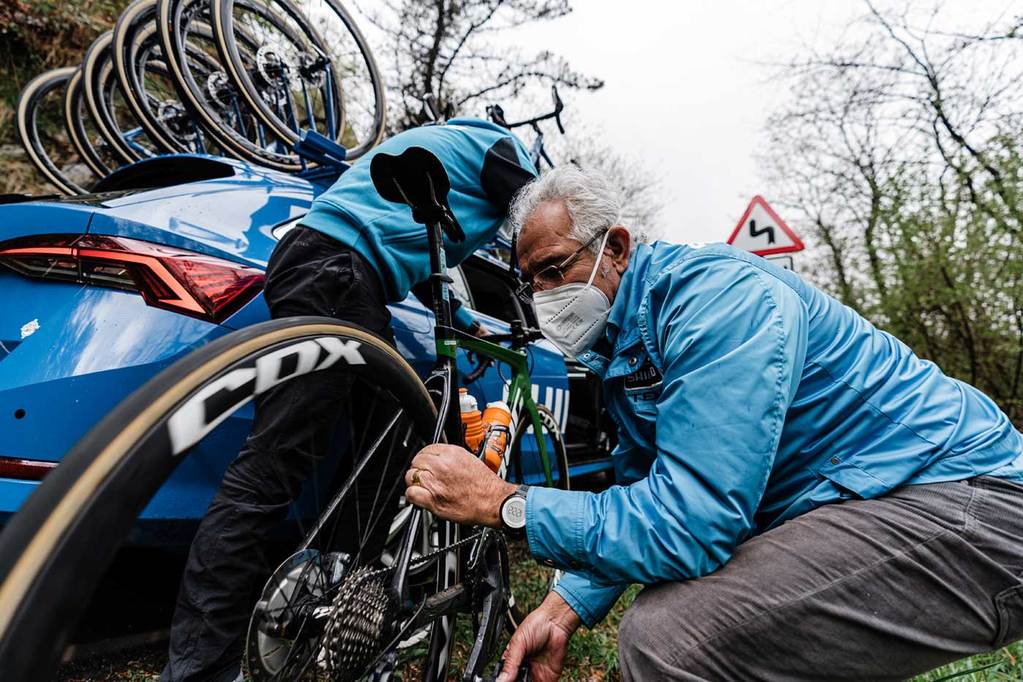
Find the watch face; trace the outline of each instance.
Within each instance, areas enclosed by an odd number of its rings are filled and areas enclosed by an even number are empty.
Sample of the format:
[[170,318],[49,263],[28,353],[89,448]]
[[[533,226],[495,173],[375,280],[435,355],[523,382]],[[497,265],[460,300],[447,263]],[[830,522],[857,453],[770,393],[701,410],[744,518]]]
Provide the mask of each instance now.
[[515,529],[520,529],[525,527],[525,513],[526,501],[524,497],[516,496],[507,500],[502,507],[501,512],[502,521],[508,528]]

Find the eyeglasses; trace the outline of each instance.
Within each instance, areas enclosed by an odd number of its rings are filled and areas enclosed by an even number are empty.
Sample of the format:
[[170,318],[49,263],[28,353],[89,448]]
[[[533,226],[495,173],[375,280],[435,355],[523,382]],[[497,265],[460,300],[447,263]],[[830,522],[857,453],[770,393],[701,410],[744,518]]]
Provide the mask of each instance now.
[[530,302],[534,293],[551,289],[560,286],[564,283],[564,271],[578,258],[580,254],[592,245],[597,239],[602,237],[609,230],[605,229],[593,235],[587,242],[577,249],[558,265],[550,265],[544,268],[530,279],[521,283],[514,292],[523,301]]

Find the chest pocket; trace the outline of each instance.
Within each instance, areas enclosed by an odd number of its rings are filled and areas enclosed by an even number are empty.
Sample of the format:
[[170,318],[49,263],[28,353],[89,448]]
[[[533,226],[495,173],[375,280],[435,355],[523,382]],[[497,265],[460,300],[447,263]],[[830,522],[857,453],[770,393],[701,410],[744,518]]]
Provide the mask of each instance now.
[[657,402],[661,394],[662,384],[662,375],[645,353],[639,353],[635,363],[638,368],[621,378],[621,392],[625,408],[633,417],[640,435],[646,440],[652,443],[654,439],[657,414]]
[[662,374],[654,365],[649,357],[643,354],[642,362],[637,370],[623,377],[623,389],[628,400],[632,403],[640,405],[655,404],[661,393]]

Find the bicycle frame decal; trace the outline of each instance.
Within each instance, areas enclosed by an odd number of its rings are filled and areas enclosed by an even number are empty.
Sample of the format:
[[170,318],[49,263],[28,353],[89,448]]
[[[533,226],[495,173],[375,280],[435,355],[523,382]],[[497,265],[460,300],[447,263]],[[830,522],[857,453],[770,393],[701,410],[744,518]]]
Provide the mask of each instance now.
[[458,345],[457,341],[450,339],[436,339],[436,352],[438,356],[443,356],[451,358],[455,358]]
[[172,456],[176,456],[195,444],[249,400],[282,382],[298,376],[329,368],[341,360],[350,365],[365,365],[365,360],[359,350],[361,342],[353,340],[344,341],[334,337],[319,337],[284,346],[258,358],[247,366],[237,367],[205,386],[181,405],[167,421],[167,430],[171,445]]

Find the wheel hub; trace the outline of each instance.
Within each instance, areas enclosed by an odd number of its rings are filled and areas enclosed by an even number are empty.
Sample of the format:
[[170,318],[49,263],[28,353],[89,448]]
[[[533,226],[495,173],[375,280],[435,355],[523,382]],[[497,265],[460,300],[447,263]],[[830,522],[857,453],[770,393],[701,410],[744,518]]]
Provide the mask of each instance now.
[[331,587],[338,584],[346,573],[349,556],[339,553],[320,554],[317,550],[308,549],[298,552],[286,560],[268,580],[252,614],[246,645],[246,663],[249,676],[256,681],[275,679],[297,679],[314,661],[325,624],[318,611],[329,604],[328,593]]
[[306,84],[316,89],[322,87],[325,81],[326,73],[326,68],[329,66],[330,62],[325,56],[312,54],[305,52],[298,55],[298,73]]
[[264,45],[257,50],[255,63],[257,72],[266,86],[273,89],[282,90],[287,88],[290,80],[291,67],[284,58],[270,46]]
[[233,87],[226,74],[222,71],[215,71],[208,76],[206,82],[206,89],[210,97],[210,102],[216,106],[219,110],[228,110],[231,106],[232,100],[235,100]]

